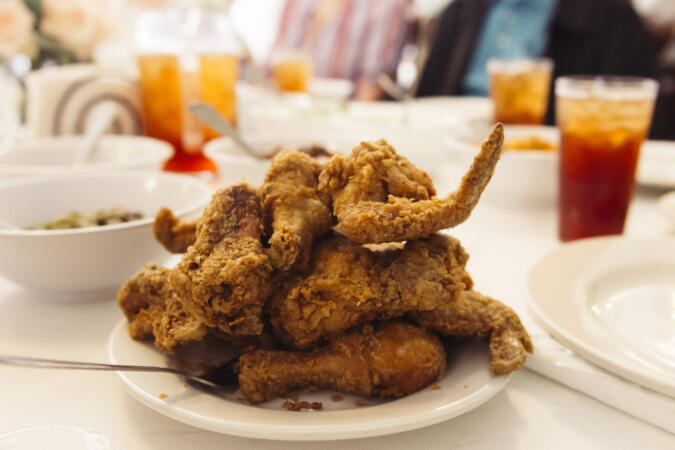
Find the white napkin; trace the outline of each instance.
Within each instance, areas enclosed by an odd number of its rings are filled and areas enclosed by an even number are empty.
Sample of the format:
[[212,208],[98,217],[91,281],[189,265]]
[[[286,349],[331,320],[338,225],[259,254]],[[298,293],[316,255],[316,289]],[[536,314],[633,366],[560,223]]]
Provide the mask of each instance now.
[[578,356],[572,351],[564,347],[528,318],[527,314],[519,313],[525,322],[534,342],[535,352],[528,357],[526,367],[631,415],[675,434],[675,399],[642,386],[615,375]]

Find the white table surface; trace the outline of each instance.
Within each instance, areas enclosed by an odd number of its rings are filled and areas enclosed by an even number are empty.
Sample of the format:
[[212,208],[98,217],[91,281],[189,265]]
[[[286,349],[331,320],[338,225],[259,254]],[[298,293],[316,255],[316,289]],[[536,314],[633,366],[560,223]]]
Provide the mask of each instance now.
[[[234,449],[388,449],[581,449],[622,448],[675,449],[675,436],[528,370],[518,371],[504,390],[486,404],[460,417],[423,429],[378,438],[328,442],[279,442],[238,438],[205,431],[173,421],[147,408],[128,395],[114,373],[21,368],[0,366],[0,449],[44,448],[49,449]],[[112,327],[123,317],[114,300],[100,303],[72,305],[44,303],[0,278],[0,353],[101,362],[107,361],[106,342]],[[500,299],[522,312],[522,290],[527,268],[537,257],[558,245],[555,235],[555,211],[550,208],[526,210],[481,202],[469,221],[453,231],[471,254],[469,268],[479,289]],[[627,229],[628,235],[660,235],[673,232],[668,223],[659,216],[654,204],[656,194],[640,192],[632,207]]]

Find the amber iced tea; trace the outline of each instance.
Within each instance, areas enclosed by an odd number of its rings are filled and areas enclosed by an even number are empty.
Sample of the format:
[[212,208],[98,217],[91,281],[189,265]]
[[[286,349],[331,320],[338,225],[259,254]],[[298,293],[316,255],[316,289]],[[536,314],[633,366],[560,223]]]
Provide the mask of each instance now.
[[308,92],[310,83],[313,75],[313,65],[312,60],[308,56],[301,52],[287,51],[282,51],[275,54],[272,70],[272,74],[277,87],[280,91],[293,92]]
[[166,163],[165,169],[170,170],[195,172],[216,170],[215,163],[204,156],[201,150],[204,142],[215,137],[216,133],[199,123],[186,109],[190,102],[199,100],[209,102],[225,117],[234,124],[235,118],[235,85],[238,77],[239,65],[238,59],[235,55],[225,54],[202,54],[193,59],[192,64],[185,64],[186,58],[168,54],[144,54],[138,56],[143,112],[147,135],[167,141],[173,145],[175,151],[173,158]]
[[644,79],[563,77],[556,81],[556,115],[561,134],[559,181],[559,237],[563,241],[602,235],[621,234],[634,188],[635,173],[640,147],[648,132],[655,98],[658,86],[656,82]]
[[490,95],[494,104],[494,121],[509,124],[528,124],[535,125],[543,123],[548,105],[549,89],[551,78],[552,64],[551,60],[517,60],[513,61],[499,60],[490,60],[487,67],[490,84]]

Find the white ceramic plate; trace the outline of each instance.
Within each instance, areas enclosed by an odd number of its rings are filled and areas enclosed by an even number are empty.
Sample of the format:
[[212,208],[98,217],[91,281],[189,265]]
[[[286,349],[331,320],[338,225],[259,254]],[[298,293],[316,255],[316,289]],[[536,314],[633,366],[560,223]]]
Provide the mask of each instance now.
[[675,238],[632,239],[617,237],[607,237],[582,240],[563,245],[536,263],[530,271],[527,284],[529,305],[542,326],[556,338],[576,352],[608,370],[635,382],[675,398]]
[[[446,374],[437,383],[440,389],[427,388],[400,399],[385,402],[367,400],[367,406],[356,407],[356,396],[342,395],[343,400],[339,402],[331,401],[332,392],[319,392],[300,394],[300,400],[323,402],[323,411],[296,412],[286,411],[282,406],[283,400],[279,399],[257,406],[250,406],[238,400],[242,396],[238,391],[225,397],[217,397],[186,386],[180,378],[170,375],[151,373],[118,372],[119,377],[132,396],[159,413],[188,424],[213,431],[239,436],[278,440],[332,440],[376,436],[401,432],[434,424],[472,410],[491,398],[507,384],[511,376],[493,376],[489,370],[489,353],[486,345],[477,342],[460,345],[449,355]],[[112,331],[108,344],[110,363],[154,365],[166,365],[165,357],[152,346],[134,341],[128,336],[125,318]],[[159,399],[160,394],[167,394],[166,399]]]
[[636,177],[638,183],[647,186],[661,188],[675,188],[675,142],[671,141],[648,141],[643,144]]

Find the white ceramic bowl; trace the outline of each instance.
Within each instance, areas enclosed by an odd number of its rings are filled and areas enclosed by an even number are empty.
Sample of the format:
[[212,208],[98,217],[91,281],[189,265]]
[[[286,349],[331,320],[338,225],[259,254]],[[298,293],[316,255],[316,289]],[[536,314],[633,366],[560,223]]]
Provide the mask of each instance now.
[[352,93],[354,88],[354,84],[350,80],[333,78],[315,78],[310,81],[309,90],[311,95],[316,99],[334,101],[346,101]]
[[[209,186],[191,177],[157,172],[134,171],[49,177],[12,179],[0,183],[0,218],[22,229],[0,229],[0,275],[35,292],[37,298],[49,300],[78,301],[103,298],[114,298],[114,293],[121,284],[139,268],[150,261],[165,263],[172,257],[154,238],[152,228],[155,214],[163,205],[172,208],[179,218],[187,219],[199,215],[211,196],[211,190]],[[23,229],[63,217],[73,210],[87,214],[100,209],[107,209],[120,204],[129,210],[143,213],[144,219],[112,225],[63,230],[29,230]]]
[[36,138],[28,138],[20,141],[7,151],[0,153],[0,179],[16,176],[34,176],[55,175],[88,172],[104,170],[139,169],[159,169],[162,165],[171,155],[172,149],[169,144],[159,140],[138,136],[111,136],[102,137],[97,149],[86,163],[79,167],[72,164],[79,146],[83,141],[83,136],[67,136]]
[[[494,203],[512,205],[535,206],[553,205],[557,201],[558,151],[532,149],[530,150],[505,150],[497,166],[494,174],[483,195],[484,200]],[[448,135],[443,140],[449,150],[452,162],[466,170],[479,149],[480,142],[488,136],[489,127],[476,127],[473,131]],[[505,140],[536,136],[558,145],[559,140],[558,128],[543,126],[505,126]]]
[[[361,141],[385,138],[401,154],[405,156],[418,167],[426,171],[434,178],[440,175],[439,169],[443,154],[447,152],[442,140],[446,132],[440,128],[413,131],[405,128],[347,124],[326,123],[322,126],[310,127],[273,128],[263,132],[250,132],[244,137],[257,152],[270,153],[277,147],[294,148],[315,144],[321,145],[331,152],[349,154]],[[244,180],[254,185],[259,185],[263,182],[265,174],[270,165],[270,161],[250,157],[227,137],[214,139],[205,146],[206,155],[215,160],[219,167],[220,183],[226,185]]]
[[[262,184],[266,173],[271,163],[271,159],[260,159],[249,156],[227,137],[222,137],[210,141],[205,147],[205,154],[216,162],[219,167],[219,183],[225,185],[232,184],[243,180],[253,185],[257,186]],[[360,142],[355,139],[320,130],[314,132],[286,130],[276,130],[271,132],[250,134],[244,138],[259,154],[269,154],[278,148],[296,148],[312,145],[321,145],[329,151],[335,153],[347,153]]]

